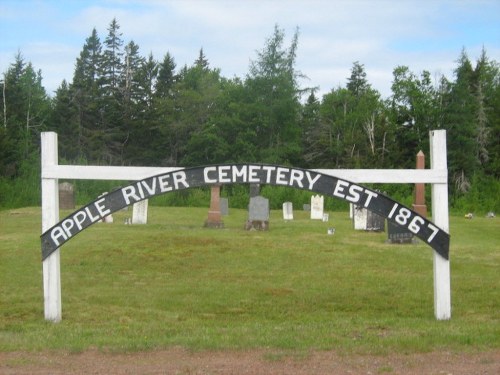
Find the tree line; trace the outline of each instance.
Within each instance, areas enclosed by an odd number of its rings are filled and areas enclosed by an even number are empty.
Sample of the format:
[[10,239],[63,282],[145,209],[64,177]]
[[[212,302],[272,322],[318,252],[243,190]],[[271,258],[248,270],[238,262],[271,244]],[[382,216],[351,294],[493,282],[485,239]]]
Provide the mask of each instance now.
[[124,42],[117,19],[112,19],[103,40],[93,28],[76,61],[72,82],[62,81],[53,97],[48,96],[42,84],[42,72],[37,70],[18,53],[0,81],[2,113],[0,132],[0,198],[0,206],[4,205],[15,183],[37,175],[34,170],[39,164],[39,135],[41,131],[56,131],[59,135],[59,155],[66,163],[112,165],[188,166],[219,163],[254,162],[275,163],[307,168],[415,168],[415,154],[421,149],[428,154],[429,130],[447,129],[449,178],[452,203],[458,207],[476,205],[486,210],[499,209],[500,143],[500,65],[487,57],[486,51],[473,63],[464,50],[460,52],[452,80],[444,76],[433,79],[427,70],[417,74],[404,65],[394,68],[390,97],[385,98],[369,84],[363,63],[354,62],[345,85],[333,88],[319,99],[316,87],[303,87],[305,75],[296,68],[300,30],[295,30],[289,44],[285,43],[285,32],[278,25],[251,62],[246,77],[223,77],[219,68],[211,66],[202,48],[192,64],[178,67],[173,56],[168,51],[160,61],[151,54],[142,56],[135,41]]

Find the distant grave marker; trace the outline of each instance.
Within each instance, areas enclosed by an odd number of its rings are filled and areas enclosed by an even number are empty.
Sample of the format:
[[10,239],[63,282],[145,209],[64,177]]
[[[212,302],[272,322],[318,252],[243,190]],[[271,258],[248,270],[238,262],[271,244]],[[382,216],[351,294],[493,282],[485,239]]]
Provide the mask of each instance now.
[[293,206],[292,202],[284,202],[283,205],[283,219],[286,220],[293,220]]
[[75,209],[75,202],[74,185],[68,182],[64,182],[59,184],[59,208],[63,210],[74,209]]
[[311,211],[310,218],[314,220],[323,220],[323,219],[324,197],[320,195],[315,195],[311,196]]

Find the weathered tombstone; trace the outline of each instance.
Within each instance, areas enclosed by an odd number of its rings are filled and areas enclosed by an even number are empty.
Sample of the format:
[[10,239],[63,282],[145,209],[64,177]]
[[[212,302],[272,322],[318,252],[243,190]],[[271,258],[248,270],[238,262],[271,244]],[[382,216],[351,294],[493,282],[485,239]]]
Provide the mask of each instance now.
[[74,188],[73,184],[72,184],[68,182],[64,182],[59,184],[59,208],[63,210],[70,209],[75,209],[75,205]]
[[381,232],[385,231],[385,218],[372,211],[368,210],[367,215],[367,226],[366,230],[370,231],[374,231]]
[[132,224],[147,224],[148,212],[148,200],[147,199],[141,201],[134,204],[133,203],[132,216]]
[[354,205],[353,215],[353,219],[354,229],[357,230],[366,230],[367,228],[367,220],[368,210],[365,208],[358,206]]
[[303,211],[311,211],[311,205],[309,204],[303,204]]
[[311,197],[311,213],[310,215],[311,219],[323,220],[324,197],[319,195],[315,195]]
[[329,220],[329,215],[328,213],[324,213],[322,219],[323,222],[328,222]]
[[286,220],[293,220],[293,206],[292,202],[284,202],[283,205],[283,219]]
[[391,243],[395,243],[399,244],[404,243],[412,243],[413,239],[413,233],[409,231],[409,230],[394,223],[390,221],[388,221],[388,242]]
[[224,216],[228,216],[229,214],[229,205],[228,198],[222,197],[220,199],[220,207],[221,215]]
[[208,217],[205,223],[205,227],[216,228],[223,228],[224,224],[221,217],[220,200],[220,185],[213,185],[211,188],[211,196],[210,207],[208,213]]
[[363,207],[358,206],[354,206],[354,212],[353,216],[354,222],[354,230],[377,231],[385,231],[385,218]]
[[249,211],[249,215],[245,227],[246,230],[268,230],[269,226],[269,200],[261,196],[258,196],[250,198]]

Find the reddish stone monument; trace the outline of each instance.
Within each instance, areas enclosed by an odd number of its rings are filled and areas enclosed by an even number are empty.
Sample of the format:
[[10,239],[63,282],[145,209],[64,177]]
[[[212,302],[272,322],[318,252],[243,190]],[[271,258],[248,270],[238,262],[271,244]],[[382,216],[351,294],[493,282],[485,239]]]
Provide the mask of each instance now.
[[208,213],[208,217],[205,223],[205,227],[214,228],[223,228],[224,224],[222,218],[220,207],[220,185],[213,185],[211,188],[211,196],[210,207]]
[[[421,183],[416,183],[414,191],[414,201],[412,205],[413,210],[415,211],[423,217],[427,218],[427,208],[425,202],[425,184]],[[416,169],[425,169],[425,156],[423,152],[419,151],[416,158]]]

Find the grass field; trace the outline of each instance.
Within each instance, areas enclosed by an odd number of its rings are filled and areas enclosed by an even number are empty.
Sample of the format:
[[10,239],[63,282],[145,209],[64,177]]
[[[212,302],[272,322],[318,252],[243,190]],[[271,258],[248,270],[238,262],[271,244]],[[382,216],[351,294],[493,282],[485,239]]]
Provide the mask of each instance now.
[[[309,220],[307,213],[296,211],[294,222],[283,222],[280,211],[272,211],[269,232],[245,231],[246,211],[233,209],[225,219],[225,229],[204,229],[203,224],[207,215],[207,208],[166,208],[150,207],[149,224],[132,226],[122,224],[130,212],[115,213],[115,224],[97,224],[78,235],[61,249],[61,266],[63,321],[57,324],[45,322],[43,311],[42,267],[39,237],[41,225],[39,208],[26,208],[0,212],[0,351],[36,351],[44,349],[78,351],[94,349],[122,352],[157,349],[179,346],[192,350],[211,349],[215,350],[267,348],[299,351],[332,349],[345,353],[385,354],[389,352],[408,353],[447,350],[458,352],[480,351],[500,348],[500,219],[451,217],[451,234],[452,320],[435,321],[433,309],[432,249],[422,243],[411,245],[385,244],[386,234],[353,231],[347,212],[330,213],[330,223]],[[327,227],[336,227],[335,235],[327,235]]]

